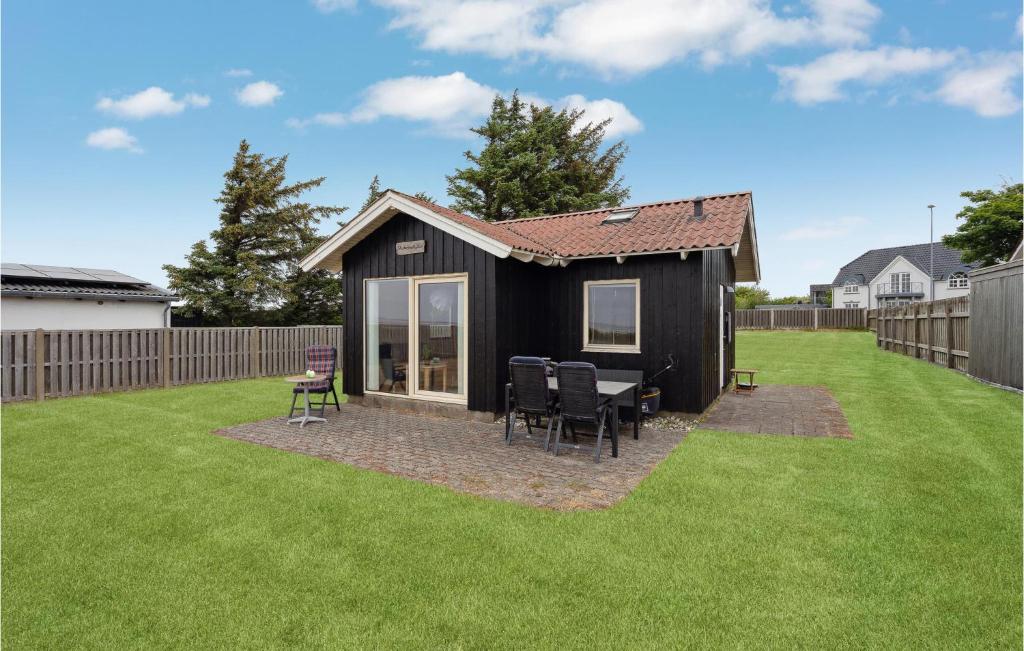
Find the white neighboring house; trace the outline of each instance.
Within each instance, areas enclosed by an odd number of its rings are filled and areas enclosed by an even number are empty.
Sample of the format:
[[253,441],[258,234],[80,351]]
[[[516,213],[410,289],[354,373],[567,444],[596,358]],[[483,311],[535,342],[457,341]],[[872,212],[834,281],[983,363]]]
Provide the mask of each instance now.
[[[932,245],[922,244],[870,250],[842,267],[833,281],[832,308],[874,308],[904,305],[914,302],[935,300],[968,295],[970,291],[968,272],[977,267],[978,263],[962,263],[960,251],[949,248],[938,242]],[[930,282],[928,273],[930,252],[933,256],[934,282]]]
[[130,276],[110,270],[3,263],[0,267],[0,327],[7,330],[45,329],[49,330],[92,329],[160,328],[170,326],[170,304],[178,298],[167,290]]

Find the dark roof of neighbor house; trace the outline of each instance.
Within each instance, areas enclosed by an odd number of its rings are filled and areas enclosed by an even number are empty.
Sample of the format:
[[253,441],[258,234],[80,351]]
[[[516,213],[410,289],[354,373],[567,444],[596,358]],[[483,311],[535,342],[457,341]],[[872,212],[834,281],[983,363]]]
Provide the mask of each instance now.
[[842,285],[849,281],[864,285],[881,273],[898,255],[903,257],[927,274],[929,267],[929,247],[934,246],[934,279],[941,280],[956,272],[967,272],[977,267],[979,263],[962,263],[960,251],[946,246],[939,241],[931,245],[927,243],[870,250],[842,267],[837,274],[832,284],[834,286]]
[[18,296],[50,298],[104,299],[127,301],[170,301],[178,298],[173,293],[139,279],[112,270],[4,263],[0,267],[0,292],[4,296]]
[[833,285],[829,284],[810,284],[810,292],[826,292],[832,289]]

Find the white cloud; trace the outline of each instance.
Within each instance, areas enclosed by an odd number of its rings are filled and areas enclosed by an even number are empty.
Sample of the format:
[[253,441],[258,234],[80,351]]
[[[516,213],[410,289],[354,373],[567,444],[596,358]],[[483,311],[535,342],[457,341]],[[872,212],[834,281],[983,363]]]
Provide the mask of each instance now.
[[123,149],[136,153],[141,153],[142,149],[138,147],[137,139],[121,128],[105,128],[93,132],[87,135],[86,144],[91,147],[109,150]]
[[193,93],[189,93],[185,95],[184,100],[188,105],[199,108],[204,108],[210,105],[211,99],[208,95],[204,95]]
[[312,0],[312,3],[317,10],[324,13],[331,13],[342,9],[349,10],[354,9],[357,3],[356,0]]
[[[804,105],[847,99],[846,86],[854,83],[867,86],[878,86],[895,78],[935,73],[946,73],[938,90],[921,94],[924,98],[937,100],[949,105],[967,108],[984,117],[997,117],[1015,114],[1021,107],[1017,81],[1021,76],[1021,54],[1012,52],[971,55],[963,50],[941,50],[883,46],[873,50],[845,50],[829,53],[804,65],[779,67],[774,68],[779,78],[781,96]],[[896,104],[897,97],[889,98],[889,105]]]
[[1018,36],[1024,36],[1024,14],[1021,14],[1018,19],[1016,26],[1016,31]]
[[224,71],[224,76],[234,78],[240,78],[249,77],[253,75],[252,69],[245,68],[232,68]]
[[390,28],[411,30],[420,36],[423,49],[486,54],[497,58],[544,57],[597,69],[606,73],[638,74],[693,55],[706,67],[780,46],[812,45],[851,46],[867,42],[867,30],[882,13],[867,0],[806,0],[802,11],[786,12],[786,16],[777,15],[766,0],[641,0],[584,0],[570,4],[562,0],[379,0],[396,13]]
[[[426,123],[437,133],[459,137],[470,137],[469,129],[489,114],[494,97],[502,91],[480,83],[458,71],[447,75],[437,76],[412,76],[383,80],[372,85],[364,91],[362,101],[349,113],[334,112],[317,114],[309,118],[291,118],[285,122],[290,128],[303,129],[312,125],[341,126],[351,123],[367,123],[387,118]],[[590,100],[579,94],[566,96],[555,102],[527,93],[520,93],[522,101],[542,105],[552,105],[559,109],[566,107],[585,109],[586,120],[594,122],[612,118],[606,133],[611,137],[641,131],[643,124],[623,103],[606,98]]]
[[349,115],[353,122],[371,122],[383,117],[392,117],[408,120],[422,120],[438,124],[453,125],[473,120],[487,114],[494,96],[499,92],[495,89],[477,82],[460,72],[442,76],[410,76],[376,82],[365,91],[363,102]]
[[990,53],[979,56],[965,67],[952,71],[936,93],[936,98],[949,105],[967,108],[984,117],[999,117],[1013,114],[1021,109],[1021,101],[1016,92],[1019,85],[1016,81],[1022,76],[1020,53]]
[[843,99],[847,97],[842,86],[853,81],[869,85],[877,85],[901,75],[914,75],[947,67],[956,60],[958,53],[953,51],[883,46],[874,50],[843,50],[826,54],[804,65],[777,67],[773,68],[779,77],[781,95],[804,105]]
[[157,86],[153,86],[134,94],[126,96],[116,100],[109,97],[103,97],[96,104],[97,109],[126,119],[143,119],[155,116],[164,116],[175,115],[182,112],[187,106],[204,107],[210,105],[210,100],[208,96],[190,93],[180,100],[174,98],[173,94]]
[[554,104],[558,107],[579,108],[585,111],[584,119],[590,122],[598,122],[611,118],[611,122],[606,128],[606,136],[610,138],[641,131],[644,127],[640,120],[622,103],[609,99],[588,100],[583,95],[575,94],[564,97]]
[[304,119],[294,118],[290,118],[286,121],[286,125],[292,128],[299,129],[304,129],[309,126],[313,125],[334,126],[343,126],[348,123],[348,119],[345,114],[338,112],[330,112],[328,113],[319,113],[309,118]]
[[789,241],[798,240],[823,240],[840,238],[852,233],[856,227],[866,224],[867,220],[860,217],[846,217],[833,220],[827,220],[803,225],[781,234],[780,239]]
[[252,107],[258,107],[271,105],[284,93],[276,84],[265,81],[257,81],[247,85],[240,90],[236,92],[237,101],[241,104]]

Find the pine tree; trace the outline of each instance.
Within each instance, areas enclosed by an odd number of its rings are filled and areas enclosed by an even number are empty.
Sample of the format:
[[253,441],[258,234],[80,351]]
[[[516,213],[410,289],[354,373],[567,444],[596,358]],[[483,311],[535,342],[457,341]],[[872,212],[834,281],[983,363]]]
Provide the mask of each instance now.
[[380,184],[379,175],[375,174],[369,185],[367,198],[364,202],[359,211],[360,213],[364,211],[378,199],[383,193]]
[[[381,184],[379,179],[379,175],[374,175],[368,188],[368,194],[367,198],[364,202],[359,211],[360,213],[364,211],[369,207],[383,195],[385,191],[381,189]],[[435,199],[430,195],[425,192],[421,191],[412,195],[422,200],[435,203]]]
[[210,243],[199,241],[192,248],[185,266],[163,265],[170,279],[169,287],[185,300],[184,315],[201,314],[205,324],[233,326],[258,325],[271,321],[281,325],[316,322],[308,319],[325,319],[335,323],[340,317],[340,279],[324,271],[302,272],[297,262],[322,241],[315,228],[322,219],[342,213],[346,208],[314,205],[298,198],[324,181],[322,177],[287,185],[286,180],[287,156],[269,157],[250,152],[250,145],[242,139],[231,169],[225,173],[225,186],[216,202],[221,205],[220,226],[210,234]]
[[629,188],[623,186],[618,170],[628,150],[622,140],[604,148],[605,133],[611,119],[595,123],[587,122],[583,109],[564,109],[557,111],[548,106],[526,105],[515,92],[510,99],[495,96],[490,115],[484,124],[471,130],[483,138],[485,144],[478,154],[468,150],[464,154],[470,165],[447,177],[449,195],[455,199],[451,208],[490,221],[494,221],[619,205],[629,197]]

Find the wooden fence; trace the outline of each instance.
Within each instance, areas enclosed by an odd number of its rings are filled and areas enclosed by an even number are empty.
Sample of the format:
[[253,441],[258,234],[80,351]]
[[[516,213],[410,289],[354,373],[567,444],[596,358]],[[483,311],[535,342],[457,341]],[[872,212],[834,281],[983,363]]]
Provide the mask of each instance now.
[[1024,268],[1020,259],[976,270],[970,273],[972,325],[970,339],[969,373],[973,376],[1000,386],[1021,390],[1024,386],[1024,361],[1022,357],[1022,340],[1024,336],[1024,300]]
[[867,311],[863,309],[823,308],[821,309],[787,309],[771,310],[741,309],[736,311],[736,329],[762,329],[766,330],[785,329],[803,329],[807,330],[830,329],[867,329]]
[[970,331],[970,298],[965,296],[937,301],[913,303],[909,305],[872,310],[876,325],[876,340],[878,347],[927,361],[966,373],[969,367]]
[[341,364],[342,326],[298,326],[278,328],[179,328],[112,330],[7,330],[0,332],[0,395],[5,402],[179,385],[298,373],[306,369],[304,349],[311,344],[333,344],[339,351],[338,368]]

